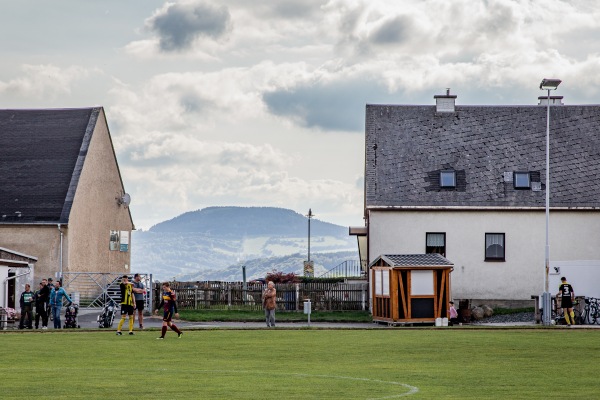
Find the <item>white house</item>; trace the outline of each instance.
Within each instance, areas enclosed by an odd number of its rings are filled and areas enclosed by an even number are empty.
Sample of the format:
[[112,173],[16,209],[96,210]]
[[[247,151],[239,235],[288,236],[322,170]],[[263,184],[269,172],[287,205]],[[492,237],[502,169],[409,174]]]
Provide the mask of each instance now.
[[26,283],[30,284],[32,288],[37,288],[33,281],[34,267],[37,261],[37,257],[32,256],[20,253],[13,250],[0,247],[0,307],[5,308],[5,307],[14,308],[18,308],[18,297],[23,290]]
[[[543,97],[538,105],[514,106],[458,106],[454,95],[435,96],[437,104],[428,106],[402,105],[366,105],[365,227],[351,228],[349,233],[358,235],[360,256],[370,264],[382,255],[441,253],[454,264],[451,280],[451,294],[456,299],[502,301],[515,305],[543,292],[545,271],[545,156],[547,99]],[[562,97],[553,96],[550,111],[550,263],[579,264],[584,259],[592,272],[599,273],[600,252],[598,248],[600,231],[600,105],[562,105]]]

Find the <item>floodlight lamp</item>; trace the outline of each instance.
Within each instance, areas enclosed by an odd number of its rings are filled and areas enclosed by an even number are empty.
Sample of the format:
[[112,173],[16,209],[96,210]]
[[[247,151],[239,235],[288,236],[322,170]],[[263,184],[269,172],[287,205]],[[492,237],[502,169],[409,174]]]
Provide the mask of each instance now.
[[540,84],[540,89],[543,90],[556,90],[559,85],[562,81],[559,79],[552,79],[544,78]]

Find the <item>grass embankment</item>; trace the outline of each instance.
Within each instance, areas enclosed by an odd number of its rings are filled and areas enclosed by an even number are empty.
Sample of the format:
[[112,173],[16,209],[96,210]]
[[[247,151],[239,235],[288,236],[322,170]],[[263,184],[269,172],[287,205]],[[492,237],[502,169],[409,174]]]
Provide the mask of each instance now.
[[[347,330],[206,330],[186,331],[180,340],[170,330],[165,340],[156,340],[157,331],[136,332],[135,336],[115,336],[113,331],[72,331],[14,332],[0,334],[2,399],[29,399],[50,397],[54,399],[111,399],[116,398],[175,399],[375,399],[406,397],[417,399],[475,399],[520,398],[524,399],[573,398],[588,399],[597,398],[600,391],[597,374],[597,358],[600,348],[597,330],[559,329],[501,330],[439,329],[419,329]],[[566,377],[559,368],[567,363],[570,372]]]
[[[187,321],[202,322],[208,322],[217,321],[230,322],[234,321],[239,322],[263,322],[265,318],[264,311],[234,310],[180,310],[180,318]],[[311,322],[372,322],[372,316],[366,311],[315,312],[311,312]],[[276,320],[279,322],[303,322],[307,321],[308,316],[300,312],[276,312]]]

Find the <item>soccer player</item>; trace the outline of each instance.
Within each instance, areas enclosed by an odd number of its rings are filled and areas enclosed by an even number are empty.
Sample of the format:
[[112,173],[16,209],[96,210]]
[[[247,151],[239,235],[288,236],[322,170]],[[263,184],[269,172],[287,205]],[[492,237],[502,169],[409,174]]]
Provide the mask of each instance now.
[[134,335],[133,329],[134,323],[134,311],[135,305],[133,293],[133,287],[132,283],[128,281],[128,276],[123,274],[122,280],[120,284],[121,296],[121,318],[117,330],[116,335],[122,335],[121,330],[127,316],[129,325],[129,335]]
[[568,326],[575,325],[575,318],[573,309],[574,293],[572,286],[567,282],[566,277],[561,277],[561,283],[559,286],[559,292],[556,296],[561,298],[561,307],[563,310],[565,320]]
[[[162,292],[162,300],[158,308],[163,307],[164,312],[163,317],[161,336],[156,339],[164,339],[165,335],[167,331],[167,327],[169,327],[178,334],[178,338],[182,338],[183,332],[177,328],[177,326],[172,323],[172,316],[175,315],[178,319],[179,315],[177,311],[176,300],[176,296],[175,291],[171,290],[169,282],[164,282],[162,285],[163,294]],[[158,314],[158,309],[156,309],[154,314]]]
[[140,275],[137,273],[134,275],[133,290],[138,318],[139,328],[143,330],[143,312],[145,305],[145,301],[144,299],[146,291]]

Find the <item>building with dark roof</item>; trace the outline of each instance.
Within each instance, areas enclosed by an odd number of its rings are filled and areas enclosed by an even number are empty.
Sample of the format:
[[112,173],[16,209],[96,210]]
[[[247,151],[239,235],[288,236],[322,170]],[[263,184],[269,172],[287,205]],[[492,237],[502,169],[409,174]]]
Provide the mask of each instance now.
[[[440,253],[453,261],[452,293],[455,298],[525,300],[543,292],[545,268],[545,159],[547,98],[541,96],[539,105],[519,106],[456,106],[456,96],[448,94],[436,97],[436,105],[366,105],[365,160],[365,228],[351,228],[351,232],[362,237],[361,258],[370,263],[384,254]],[[562,96],[550,98],[550,261],[600,260],[597,242],[600,232],[600,105],[562,105]]]
[[[0,246],[37,257],[35,280],[50,276],[54,277],[67,272],[110,272],[121,273],[129,270],[130,260],[129,239],[134,228],[123,183],[103,108],[83,108],[79,109],[0,110],[0,201]],[[111,233],[113,237],[124,237],[125,246],[110,246]]]

